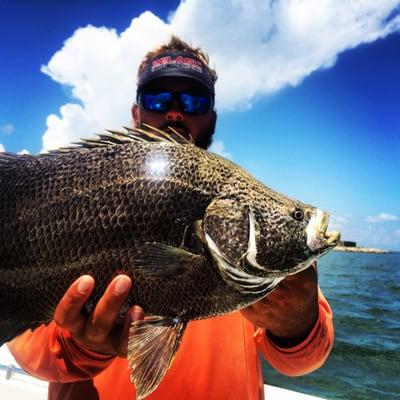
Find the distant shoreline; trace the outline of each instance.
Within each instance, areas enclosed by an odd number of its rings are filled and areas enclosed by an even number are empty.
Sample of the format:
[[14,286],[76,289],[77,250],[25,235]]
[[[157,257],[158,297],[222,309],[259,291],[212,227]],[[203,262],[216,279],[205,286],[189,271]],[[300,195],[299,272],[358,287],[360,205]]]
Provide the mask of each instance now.
[[391,251],[380,249],[375,248],[359,247],[353,247],[341,246],[337,246],[333,249],[336,251],[343,252],[349,252],[366,253],[385,254],[391,253],[389,252]]

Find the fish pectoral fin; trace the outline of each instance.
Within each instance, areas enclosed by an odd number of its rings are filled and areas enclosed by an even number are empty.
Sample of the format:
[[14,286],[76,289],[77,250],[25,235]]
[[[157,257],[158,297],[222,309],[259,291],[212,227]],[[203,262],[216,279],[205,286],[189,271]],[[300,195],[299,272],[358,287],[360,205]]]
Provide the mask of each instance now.
[[178,276],[189,272],[204,263],[204,257],[199,255],[194,254],[184,249],[171,246],[159,243],[146,243],[140,248],[138,257],[135,261],[135,269],[140,271],[150,278],[156,278],[161,277],[165,278],[169,276]]
[[128,353],[127,357],[129,366],[132,370],[130,377],[136,388],[137,400],[141,400],[155,390],[171,365],[180,344],[187,324],[178,318],[166,318],[156,317],[149,319],[140,321],[136,321],[131,325],[128,347]]
[[236,289],[243,294],[265,295],[274,289],[279,282],[279,279],[271,279],[264,277],[257,276],[249,274],[241,269],[238,264],[236,267],[230,259],[220,250],[218,246],[206,231],[205,236],[207,246],[213,259],[218,271],[225,282]]

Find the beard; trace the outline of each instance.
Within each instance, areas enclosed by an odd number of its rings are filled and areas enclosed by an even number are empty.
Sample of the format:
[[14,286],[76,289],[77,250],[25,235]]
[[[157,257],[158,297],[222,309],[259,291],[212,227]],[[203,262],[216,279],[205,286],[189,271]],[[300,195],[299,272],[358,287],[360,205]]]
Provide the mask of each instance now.
[[215,133],[216,122],[216,118],[212,120],[210,124],[204,132],[202,132],[200,136],[195,143],[198,147],[205,149],[208,149],[212,143],[214,133]]
[[[216,121],[217,117],[215,112],[214,116],[207,127],[202,131],[200,135],[194,142],[195,145],[199,147],[204,149],[208,149],[212,143],[214,132],[215,134]],[[192,138],[190,130],[185,124],[178,121],[169,121],[164,124],[158,128],[168,133],[168,128],[172,128],[187,139],[192,141]],[[142,129],[146,129],[142,122],[141,127]]]

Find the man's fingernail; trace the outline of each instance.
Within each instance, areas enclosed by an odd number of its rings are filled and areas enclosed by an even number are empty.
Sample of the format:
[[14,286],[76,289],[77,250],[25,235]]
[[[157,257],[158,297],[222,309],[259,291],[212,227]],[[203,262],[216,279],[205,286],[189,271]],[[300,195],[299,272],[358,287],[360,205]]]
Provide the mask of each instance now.
[[119,295],[126,293],[129,290],[130,286],[130,282],[128,279],[124,278],[120,277],[122,278],[118,278],[115,284],[114,289],[115,293]]
[[86,294],[89,290],[90,289],[92,284],[91,280],[87,277],[83,277],[79,280],[78,285],[78,291],[82,294]]
[[143,318],[143,311],[141,307],[135,306],[131,312],[131,318],[132,322],[136,321],[144,319]]

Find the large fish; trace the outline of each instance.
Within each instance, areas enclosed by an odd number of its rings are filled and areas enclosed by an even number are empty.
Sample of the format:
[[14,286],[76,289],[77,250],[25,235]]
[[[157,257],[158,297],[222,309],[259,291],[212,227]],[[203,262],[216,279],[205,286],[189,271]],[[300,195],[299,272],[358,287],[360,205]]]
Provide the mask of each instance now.
[[173,360],[188,321],[220,315],[244,308],[264,297],[285,277],[307,268],[314,260],[335,246],[339,238],[338,232],[327,233],[328,215],[312,206],[291,199],[268,188],[233,163],[197,147],[172,130],[170,135],[149,127],[147,131],[127,129],[125,133],[117,132],[101,135],[98,140],[86,140],[76,148],[37,156],[0,154],[0,345],[26,330],[50,321],[58,301],[72,282],[83,274],[91,274],[96,280],[96,288],[85,309],[89,313],[114,275],[123,272],[134,278],[134,283],[124,309],[138,303],[152,319],[135,323],[131,331],[128,357],[139,400],[156,388]]

